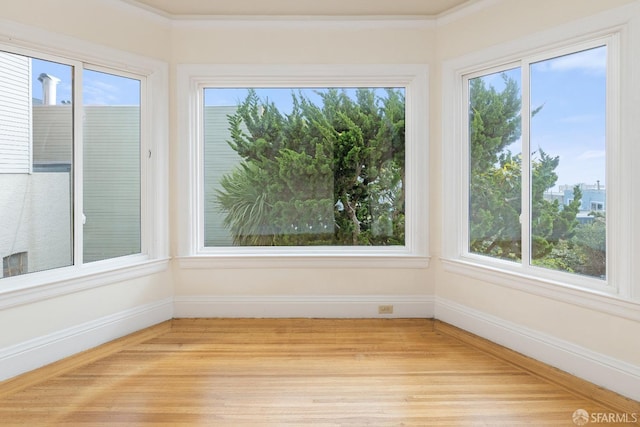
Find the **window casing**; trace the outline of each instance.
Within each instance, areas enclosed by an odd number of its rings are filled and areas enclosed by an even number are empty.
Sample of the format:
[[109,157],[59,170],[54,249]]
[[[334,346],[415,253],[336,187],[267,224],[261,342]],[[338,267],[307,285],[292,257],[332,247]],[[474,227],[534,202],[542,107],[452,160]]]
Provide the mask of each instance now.
[[[482,52],[445,63],[444,72],[444,92],[451,91],[451,95],[443,104],[444,165],[443,170],[445,195],[443,217],[445,239],[443,245],[444,264],[448,270],[530,292],[575,300],[575,290],[586,290],[594,294],[609,295],[625,299],[635,299],[638,295],[630,280],[632,270],[628,236],[634,232],[628,214],[627,199],[631,199],[632,190],[627,177],[633,175],[623,152],[630,153],[628,145],[622,142],[621,134],[627,129],[632,108],[628,111],[621,110],[620,105],[629,105],[629,100],[620,87],[629,83],[628,76],[621,67],[621,51],[630,52],[630,45],[622,45],[622,41],[627,41],[625,27],[612,25],[599,30],[604,23],[594,20],[593,33],[584,35],[585,28],[570,27],[563,33],[559,31],[528,38],[508,46],[497,46]],[[528,84],[528,65],[606,45],[607,54],[606,101],[606,200],[601,200],[606,213],[606,277],[590,277],[532,265],[528,254],[524,254],[522,262],[489,257],[469,250],[469,129],[469,103],[468,84],[470,79],[520,67],[523,71],[521,117],[529,117],[537,106],[530,103]],[[529,199],[531,159],[529,155],[523,155],[521,214],[523,247],[529,252],[531,243],[531,204]],[[522,153],[532,153],[538,148],[529,145],[530,122],[522,120]],[[572,202],[571,192],[566,192],[566,203]],[[620,21],[613,16],[612,22]]]
[[[178,69],[179,119],[180,133],[189,143],[182,152],[183,175],[190,178],[182,183],[182,205],[189,208],[182,211],[183,230],[180,245],[181,265],[186,267],[210,265],[239,266],[264,266],[268,260],[288,266],[329,264],[348,265],[381,265],[373,260],[384,259],[390,263],[424,268],[427,261],[426,216],[427,146],[426,117],[427,97],[426,68],[422,66],[340,66],[289,66],[213,66],[181,65]],[[205,88],[253,88],[401,88],[405,91],[406,135],[406,199],[405,245],[383,246],[291,246],[269,247],[264,246],[214,247],[205,245],[205,213],[203,156],[204,128],[202,121]]]

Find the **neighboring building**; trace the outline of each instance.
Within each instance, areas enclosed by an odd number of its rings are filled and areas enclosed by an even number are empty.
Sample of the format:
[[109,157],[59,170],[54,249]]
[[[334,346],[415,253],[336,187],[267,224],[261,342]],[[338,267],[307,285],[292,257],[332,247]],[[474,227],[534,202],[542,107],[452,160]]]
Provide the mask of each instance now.
[[[587,223],[593,221],[593,217],[592,213],[597,212],[605,213],[606,209],[606,190],[599,182],[593,185],[581,183],[578,186],[582,192],[581,203],[580,209],[577,218],[582,223]],[[574,186],[568,185],[564,185],[559,187],[563,195],[565,207],[574,200]]]
[[0,107],[0,145],[0,174],[10,174],[29,173],[31,169],[31,95],[31,60],[27,57],[0,52]]
[[[67,154],[61,153],[57,160],[66,164],[61,172],[39,171],[36,164],[42,153],[41,147],[46,146],[49,134],[58,132],[62,127],[53,120],[47,130],[37,125],[43,111],[34,112],[31,87],[31,60],[27,57],[0,52],[0,130],[0,216],[2,223],[0,230],[0,256],[3,261],[2,277],[70,265],[72,259],[70,177],[70,147]],[[58,107],[40,105],[41,110]]]
[[204,141],[204,149],[207,155],[203,156],[205,160],[204,169],[204,216],[204,232],[205,246],[233,246],[233,239],[231,233],[223,224],[224,216],[216,204],[215,190],[220,188],[220,179],[234,169],[242,160],[235,150],[230,147],[228,143],[231,139],[228,116],[235,114],[237,106],[204,106],[204,121],[203,126],[205,130]]

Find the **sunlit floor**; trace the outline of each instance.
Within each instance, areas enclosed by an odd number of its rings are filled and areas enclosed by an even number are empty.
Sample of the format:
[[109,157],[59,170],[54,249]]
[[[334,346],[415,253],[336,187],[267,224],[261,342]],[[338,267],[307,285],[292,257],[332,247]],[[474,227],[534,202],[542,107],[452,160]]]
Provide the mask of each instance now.
[[1,425],[169,425],[238,426],[250,425],[271,426],[390,426],[481,425],[574,426],[573,414],[610,412],[614,410],[583,397],[484,352],[434,328],[434,321],[421,319],[369,319],[347,320],[309,319],[179,319],[154,337],[126,344],[99,357],[87,353],[87,361],[47,379],[44,367],[44,380],[8,393],[0,386],[0,420]]

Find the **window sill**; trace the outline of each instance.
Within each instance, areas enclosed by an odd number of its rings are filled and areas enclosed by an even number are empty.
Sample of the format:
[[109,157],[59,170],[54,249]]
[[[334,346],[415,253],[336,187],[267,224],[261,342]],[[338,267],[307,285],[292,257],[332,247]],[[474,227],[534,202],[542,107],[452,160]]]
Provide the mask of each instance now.
[[538,277],[512,272],[492,266],[484,265],[461,259],[442,259],[445,271],[452,273],[459,274],[488,283],[526,292],[531,294],[609,314],[640,322],[640,302],[624,299],[614,293],[580,287],[544,279]]
[[87,264],[81,267],[70,267],[34,273],[3,279],[3,285],[0,291],[0,309],[4,309],[47,299],[123,281],[145,276],[166,270],[169,264],[169,258],[149,260],[147,256],[138,255],[125,258]]
[[297,268],[303,269],[308,268],[381,268],[422,269],[428,268],[430,258],[426,256],[418,256],[403,254],[351,254],[347,253],[337,254],[293,254],[289,253],[285,254],[272,253],[258,254],[211,254],[177,257],[179,268],[188,269],[245,269],[249,268],[262,269]]

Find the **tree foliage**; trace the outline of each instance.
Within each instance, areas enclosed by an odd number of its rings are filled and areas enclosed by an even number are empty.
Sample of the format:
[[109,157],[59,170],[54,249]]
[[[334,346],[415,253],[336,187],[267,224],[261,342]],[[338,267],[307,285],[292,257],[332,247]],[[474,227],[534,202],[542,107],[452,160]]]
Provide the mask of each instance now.
[[384,97],[377,96],[374,89],[357,89],[354,98],[343,90],[331,89],[318,92],[322,103],[318,106],[300,92],[292,94],[293,108],[290,114],[282,114],[274,103],[261,99],[253,89],[229,119],[231,135],[230,145],[243,160],[233,172],[224,176],[217,192],[217,203],[225,215],[225,224],[232,234],[236,245],[404,245],[404,154],[404,97],[402,92],[388,88]]
[[505,87],[500,93],[492,86],[487,87],[482,79],[477,78],[470,81],[470,115],[469,119],[470,155],[470,176],[469,189],[470,207],[469,211],[470,221],[470,251],[495,257],[515,260],[521,258],[522,251],[521,230],[519,218],[521,206],[521,155],[513,155],[508,147],[519,139],[521,127],[520,113],[521,105],[519,88],[517,82],[503,75]]

